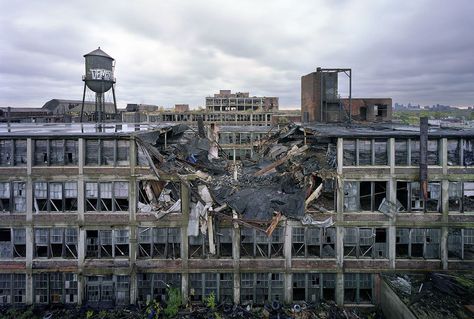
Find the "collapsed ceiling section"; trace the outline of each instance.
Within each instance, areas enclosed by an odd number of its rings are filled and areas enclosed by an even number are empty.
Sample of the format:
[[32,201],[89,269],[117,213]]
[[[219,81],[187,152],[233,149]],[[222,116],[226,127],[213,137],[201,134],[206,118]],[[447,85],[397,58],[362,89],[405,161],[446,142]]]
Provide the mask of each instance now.
[[[324,213],[334,210],[336,147],[330,139],[312,140],[310,144],[305,144],[306,140],[301,129],[297,126],[287,127],[277,132],[273,132],[264,139],[252,146],[257,156],[253,160],[230,161],[225,157],[217,156],[220,146],[212,127],[206,132],[202,129],[197,132],[188,127],[180,125],[161,135],[145,132],[136,134],[140,157],[149,164],[159,181],[141,181],[139,187],[139,212],[153,212],[158,219],[170,212],[180,211],[181,201],[179,194],[179,183],[161,181],[161,176],[173,176],[190,187],[191,193],[189,235],[198,236],[200,222],[202,234],[206,232],[206,227],[202,223],[207,220],[209,215],[238,222],[247,227],[253,227],[271,234],[272,230],[281,218],[299,220],[304,224],[322,227],[327,227],[333,224],[331,218],[321,221],[305,214],[310,209]],[[262,224],[270,224],[269,228],[261,228]],[[191,176],[195,178],[184,178]]]

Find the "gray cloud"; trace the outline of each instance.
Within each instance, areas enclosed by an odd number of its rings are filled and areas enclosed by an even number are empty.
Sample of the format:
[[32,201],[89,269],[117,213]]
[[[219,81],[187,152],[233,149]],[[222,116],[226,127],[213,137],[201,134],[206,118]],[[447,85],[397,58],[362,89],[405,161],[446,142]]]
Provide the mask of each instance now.
[[282,106],[298,107],[300,103],[300,77],[318,67],[351,67],[353,71],[353,96],[391,96],[395,101],[428,104],[438,103],[465,106],[474,105],[474,38],[471,34],[474,24],[470,15],[474,8],[472,1],[466,0],[448,2],[436,0],[404,1],[330,1],[326,0],[224,1],[213,0],[203,1],[82,1],[78,3],[48,0],[33,2],[0,0],[0,106],[40,106],[51,98],[80,99],[82,93],[83,55],[99,46],[116,59],[117,95],[120,106],[134,102],[170,106],[176,103],[188,103],[194,106],[202,105],[205,97],[222,88],[249,92],[256,95],[279,96]]

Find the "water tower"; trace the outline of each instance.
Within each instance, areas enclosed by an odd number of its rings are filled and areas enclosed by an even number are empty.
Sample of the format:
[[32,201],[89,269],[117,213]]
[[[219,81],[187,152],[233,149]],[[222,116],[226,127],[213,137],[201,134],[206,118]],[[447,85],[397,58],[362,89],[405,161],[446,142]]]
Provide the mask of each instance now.
[[[83,76],[84,88],[81,111],[80,120],[82,122],[84,110],[85,97],[86,93],[86,88],[88,88],[95,93],[95,110],[94,117],[97,122],[103,122],[104,119],[111,118],[115,119],[117,112],[116,100],[114,87],[115,83],[114,72],[115,60],[103,51],[99,48],[89,53],[84,55],[85,61],[85,75]],[[107,112],[105,101],[105,93],[109,91],[112,88],[114,112],[113,114]]]

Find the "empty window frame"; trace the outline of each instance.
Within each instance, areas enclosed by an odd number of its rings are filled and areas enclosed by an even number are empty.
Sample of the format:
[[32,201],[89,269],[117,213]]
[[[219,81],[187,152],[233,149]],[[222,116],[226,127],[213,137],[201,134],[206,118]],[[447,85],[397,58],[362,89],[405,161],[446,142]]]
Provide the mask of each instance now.
[[99,165],[112,166],[128,166],[130,163],[129,159],[129,155],[130,141],[126,140],[108,139],[100,140],[90,139],[86,139],[86,165],[95,166]]
[[448,139],[447,142],[447,165],[450,166],[457,166],[461,165],[461,140],[459,139]]
[[34,140],[34,165],[43,166],[48,165],[49,163],[49,156],[50,148],[49,141],[47,140]]
[[11,166],[13,163],[13,157],[14,151],[13,144],[13,140],[4,139],[0,139],[0,166]]
[[292,227],[292,257],[297,257],[331,258],[335,257],[335,253],[336,233],[335,228],[323,228],[301,227]]
[[159,302],[167,302],[168,293],[167,291],[169,287],[180,289],[181,285],[181,274],[177,273],[137,273],[138,302],[142,304],[148,304],[151,300],[156,300]]
[[344,303],[351,304],[369,304],[373,303],[373,274],[357,273],[344,273]]
[[0,182],[0,213],[8,213],[6,212],[15,213],[24,213],[26,209],[26,197],[25,182]]
[[180,258],[180,250],[181,234],[179,228],[162,228],[142,227],[138,229],[138,258]]
[[34,208],[36,212],[72,212],[77,211],[77,182],[34,182]]
[[12,274],[0,273],[0,305],[17,304],[21,304],[25,303],[26,294],[26,285],[25,274]]
[[464,212],[474,212],[474,182],[449,182],[449,211]]
[[41,258],[66,258],[77,259],[78,230],[75,228],[35,228],[34,231],[35,236],[34,247],[34,256]]
[[344,258],[387,258],[387,242],[386,229],[382,228],[344,228]]
[[85,201],[86,211],[91,212],[109,212],[113,211],[117,212],[124,211],[128,211],[129,207],[129,183],[124,181],[117,181],[113,182],[85,182]]
[[115,303],[118,305],[128,305],[130,302],[130,280],[129,276],[115,276],[116,278],[116,289],[115,293],[116,297]]
[[371,211],[377,211],[384,198],[386,198],[387,182],[383,181],[366,182],[346,181],[344,183],[344,212]]
[[322,300],[335,300],[335,274],[327,273],[292,273],[292,300],[295,302],[303,302],[303,301],[316,303]]
[[86,230],[86,258],[129,258],[129,229],[115,229],[113,230]]
[[205,298],[209,296],[213,293],[217,301],[221,302],[233,302],[233,273],[189,273],[190,284],[189,286],[190,290],[189,294],[191,301],[196,302],[201,302]]
[[409,152],[410,160],[410,165],[415,166],[419,165],[420,161],[420,141],[418,140],[409,139],[409,146],[410,154]]
[[373,150],[372,140],[370,139],[359,139],[357,140],[358,152],[357,165],[365,166],[368,165],[372,165],[373,161],[372,154],[373,154],[372,150]]
[[64,303],[69,304],[77,303],[78,299],[78,284],[77,275],[73,273],[64,273],[57,272],[53,273],[38,273],[33,275],[34,299],[35,303],[52,304]]
[[436,259],[440,259],[440,241],[441,233],[440,229],[427,229],[417,228],[413,229],[403,228],[397,228],[396,233],[396,258],[415,258]]
[[462,162],[464,166],[473,166],[474,164],[474,140],[472,139],[464,139],[461,141],[462,145],[462,149],[461,147],[462,154],[461,159],[462,157]]
[[217,256],[223,258],[232,258],[233,254],[232,245],[232,238],[233,228],[229,227],[219,227],[216,231],[217,252]]
[[241,228],[241,246],[240,251],[241,253],[241,257],[253,257],[260,258],[258,257],[269,258],[276,258],[283,257],[283,228],[276,228],[270,237],[266,236],[266,234],[262,232],[249,228]]
[[448,238],[448,258],[451,259],[474,260],[474,229],[449,229]]
[[241,273],[241,287],[240,292],[241,294],[240,299],[241,303],[251,303],[257,305],[262,305],[266,302],[276,300],[282,301],[284,296],[283,282],[284,282],[282,273]]
[[0,259],[22,258],[26,257],[26,230],[23,228],[12,228],[14,229],[6,228],[0,228]]
[[[425,205],[423,197],[421,191],[419,182],[409,182],[397,181],[397,199],[408,212],[420,212],[425,210]],[[441,208],[441,182],[428,182],[428,196],[426,204],[426,212],[440,212]]]

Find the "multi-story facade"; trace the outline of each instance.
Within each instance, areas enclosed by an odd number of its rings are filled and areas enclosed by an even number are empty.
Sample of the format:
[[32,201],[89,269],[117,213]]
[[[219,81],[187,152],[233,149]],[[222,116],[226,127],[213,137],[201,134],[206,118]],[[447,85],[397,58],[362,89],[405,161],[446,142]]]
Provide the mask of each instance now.
[[[379,299],[380,273],[387,272],[472,270],[474,263],[473,147],[474,131],[437,130],[429,133],[427,153],[428,173],[428,200],[421,200],[419,179],[420,145],[419,131],[407,130],[325,126],[307,126],[292,138],[302,144],[329,150],[323,153],[336,164],[333,172],[313,171],[315,180],[326,179],[324,193],[328,196],[321,210],[309,205],[306,211],[316,220],[333,219],[334,224],[326,228],[306,225],[300,221],[283,218],[270,237],[255,229],[237,225],[232,219],[215,220],[214,253],[206,235],[188,236],[193,195],[188,182],[197,179],[195,174],[177,176],[167,171],[158,174],[143,150],[143,140],[166,151],[171,126],[146,126],[118,124],[101,127],[73,125],[55,126],[4,126],[0,132],[0,189],[1,203],[0,234],[0,303],[24,304],[63,303],[114,305],[145,302],[153,298],[164,300],[167,286],[179,288],[185,300],[199,301],[213,291],[219,301],[260,304],[268,300],[293,301],[335,300],[339,304],[375,304]],[[172,212],[159,218],[152,207]]]
[[258,97],[256,96],[250,97],[248,92],[243,92],[231,93],[231,90],[220,90],[220,92],[213,95],[213,97],[206,97],[206,110],[214,112],[243,111],[278,111],[278,97]]

